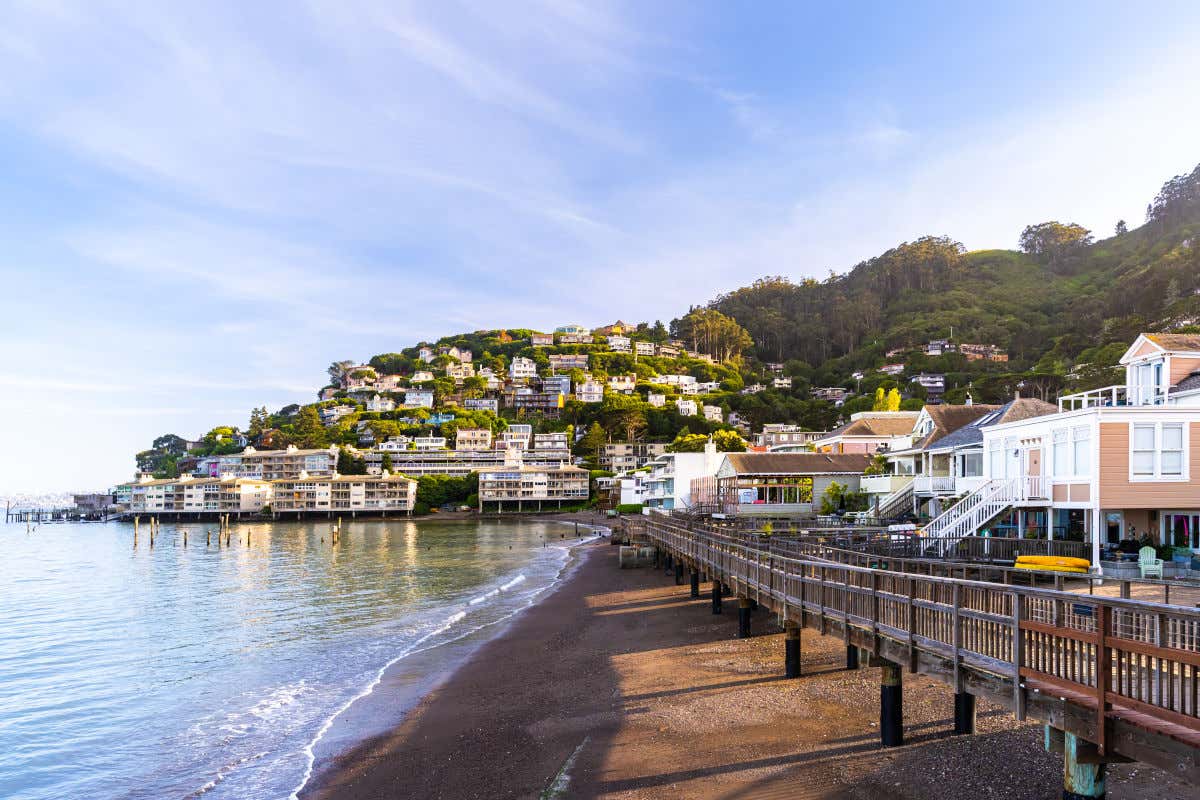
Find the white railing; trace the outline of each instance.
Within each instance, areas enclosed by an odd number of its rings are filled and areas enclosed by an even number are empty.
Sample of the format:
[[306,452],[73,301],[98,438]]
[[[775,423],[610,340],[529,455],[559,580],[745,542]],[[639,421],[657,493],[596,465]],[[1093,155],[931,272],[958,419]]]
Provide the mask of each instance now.
[[909,486],[913,479],[913,475],[883,474],[881,475],[864,475],[860,481],[860,491],[873,495],[891,495]]
[[923,494],[953,494],[955,490],[955,478],[952,476],[941,476],[919,475],[914,478],[913,484],[913,488],[916,493]]
[[1097,407],[1161,405],[1166,401],[1166,393],[1157,387],[1114,385],[1096,389],[1060,396],[1058,400],[1059,411],[1071,411]]
[[904,476],[909,478],[902,486],[881,500],[875,509],[875,516],[882,518],[891,518],[910,505],[913,494],[913,482],[910,476]]
[[940,546],[944,551],[956,540],[975,533],[989,521],[1021,498],[1025,482],[1020,478],[988,481],[987,482],[922,528],[924,536],[940,538]]

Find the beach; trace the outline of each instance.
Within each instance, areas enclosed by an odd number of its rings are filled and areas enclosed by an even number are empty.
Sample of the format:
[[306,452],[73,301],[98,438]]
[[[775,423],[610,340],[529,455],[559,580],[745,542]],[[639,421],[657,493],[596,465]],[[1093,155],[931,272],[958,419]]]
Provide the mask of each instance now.
[[[905,747],[885,750],[878,746],[878,669],[845,670],[843,643],[808,630],[803,633],[803,677],[783,679],[783,635],[764,613],[755,614],[755,638],[735,640],[735,603],[726,599],[724,615],[712,615],[707,591],[699,600],[657,569],[618,570],[615,546],[595,544],[578,548],[581,562],[570,578],[519,617],[423,699],[398,727],[333,759],[301,796],[307,800],[390,798],[780,798],[1059,798],[1062,791],[1061,758],[1042,750],[1041,729],[981,702],[976,736],[952,737],[952,693],[917,675],[905,675]],[[1137,763],[1109,768],[1109,797],[1158,799],[1192,796],[1186,786],[1160,771]]]

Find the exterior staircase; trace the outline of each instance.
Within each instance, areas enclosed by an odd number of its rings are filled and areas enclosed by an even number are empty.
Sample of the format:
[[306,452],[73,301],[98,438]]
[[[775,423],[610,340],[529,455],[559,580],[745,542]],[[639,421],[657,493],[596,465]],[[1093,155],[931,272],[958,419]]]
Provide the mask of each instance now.
[[962,537],[974,535],[985,525],[1020,499],[1021,479],[989,480],[923,527],[923,536],[935,539],[943,557]]
[[911,510],[914,485],[914,481],[910,478],[906,484],[880,500],[874,512],[876,518],[882,520],[892,520],[899,516],[906,511]]

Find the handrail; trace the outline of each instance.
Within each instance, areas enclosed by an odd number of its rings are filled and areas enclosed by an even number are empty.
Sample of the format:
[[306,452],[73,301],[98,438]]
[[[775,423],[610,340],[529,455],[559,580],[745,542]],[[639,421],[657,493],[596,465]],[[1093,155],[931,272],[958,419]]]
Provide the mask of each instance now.
[[888,570],[816,559],[809,542],[677,524],[670,518],[645,519],[645,534],[655,542],[789,619],[834,618],[855,635],[888,640],[893,651],[904,647],[915,667],[918,652],[986,673],[1007,683],[1018,718],[1024,715],[1026,682],[1065,689],[1079,696],[1098,698],[1092,742],[1104,747],[1106,720],[1134,711],[1153,720],[1168,734],[1174,725],[1200,731],[1200,712],[1192,698],[1200,694],[1200,609],[1134,599],[1079,594],[1056,589],[1002,585],[985,581]]

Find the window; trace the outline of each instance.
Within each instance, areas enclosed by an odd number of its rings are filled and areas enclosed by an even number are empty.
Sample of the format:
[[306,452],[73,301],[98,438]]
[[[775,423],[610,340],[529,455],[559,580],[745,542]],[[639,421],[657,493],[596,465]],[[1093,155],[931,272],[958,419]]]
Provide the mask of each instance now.
[[1160,473],[1164,476],[1178,477],[1183,475],[1183,424],[1162,424],[1161,429],[1161,458]]
[[1131,434],[1131,474],[1132,478],[1173,480],[1186,477],[1186,436],[1184,423],[1133,424]]
[[962,477],[977,477],[982,475],[983,461],[983,453],[971,453],[963,454],[962,467]]
[[989,468],[989,477],[994,480],[1002,479],[1004,476],[1004,455],[1001,442],[997,440],[993,440],[988,444]]
[[1091,461],[1090,428],[1086,426],[1072,428],[1071,434],[1073,449],[1073,476],[1086,476],[1091,474]]
[[1152,477],[1155,472],[1155,425],[1151,424],[1133,425],[1132,444],[1132,475],[1142,477]]
[[1066,429],[1053,431],[1052,440],[1053,474],[1057,477],[1064,477],[1071,474],[1068,450],[1068,433]]

